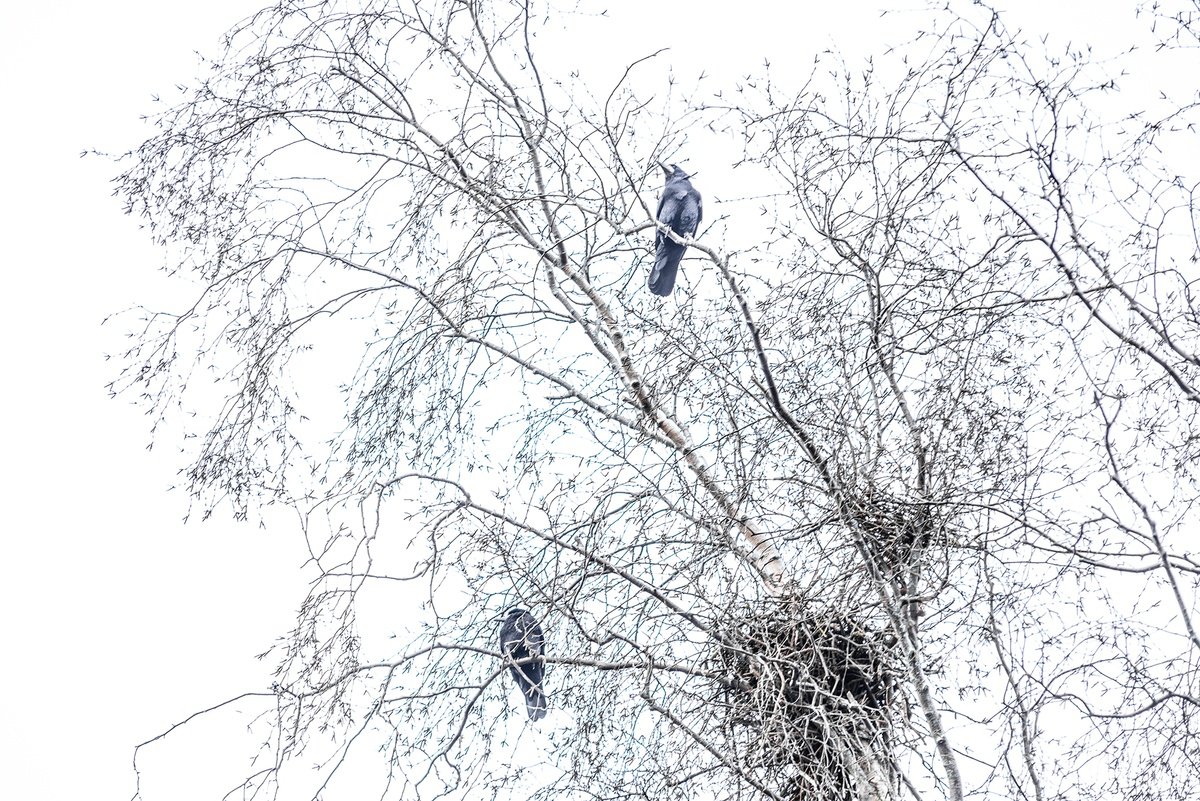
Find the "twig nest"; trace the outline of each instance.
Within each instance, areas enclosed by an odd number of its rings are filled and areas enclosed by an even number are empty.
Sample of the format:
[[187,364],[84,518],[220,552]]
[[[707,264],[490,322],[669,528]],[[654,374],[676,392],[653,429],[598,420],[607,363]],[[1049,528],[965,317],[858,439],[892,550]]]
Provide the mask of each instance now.
[[856,494],[849,502],[849,509],[862,533],[867,547],[876,566],[885,577],[894,577],[913,566],[938,536],[937,526],[928,506],[904,502],[878,492]]
[[881,767],[891,777],[890,740],[899,671],[894,635],[846,613],[803,598],[791,597],[732,609],[720,623],[721,643],[716,645],[712,660],[724,680],[716,701],[725,707],[725,729],[749,769],[772,769],[777,785],[794,798],[855,798]]

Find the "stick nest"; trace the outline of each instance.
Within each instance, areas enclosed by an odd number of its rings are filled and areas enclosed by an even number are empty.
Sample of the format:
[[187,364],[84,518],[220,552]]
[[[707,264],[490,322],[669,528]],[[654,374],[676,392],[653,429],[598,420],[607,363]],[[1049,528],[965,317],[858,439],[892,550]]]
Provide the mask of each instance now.
[[772,782],[793,799],[854,799],[866,790],[864,782],[892,784],[890,736],[897,698],[898,656],[894,634],[874,628],[850,615],[797,598],[732,609],[720,625],[721,642],[712,657],[715,669],[725,678],[719,702],[726,708],[725,729],[742,763],[749,769],[771,773]]
[[861,493],[850,499],[849,507],[864,535],[867,547],[875,564],[886,578],[895,578],[914,565],[928,547],[940,538],[936,523],[928,507],[906,503],[881,493]]

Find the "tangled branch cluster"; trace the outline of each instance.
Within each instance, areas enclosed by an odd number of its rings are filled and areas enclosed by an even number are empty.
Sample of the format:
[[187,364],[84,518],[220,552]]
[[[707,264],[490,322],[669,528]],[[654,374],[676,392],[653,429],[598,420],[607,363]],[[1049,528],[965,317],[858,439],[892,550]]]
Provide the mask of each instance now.
[[938,534],[930,509],[923,505],[915,505],[878,493],[867,492],[851,498],[849,505],[855,523],[861,531],[872,560],[886,579],[896,579],[903,571],[917,566],[923,554]]
[[894,784],[886,753],[896,717],[900,669],[893,654],[896,640],[893,634],[873,629],[866,621],[793,595],[776,602],[733,609],[721,627],[722,642],[711,657],[717,670],[727,678],[717,702],[726,706],[726,731],[747,764],[780,775],[792,799],[848,799],[860,796],[869,784]]

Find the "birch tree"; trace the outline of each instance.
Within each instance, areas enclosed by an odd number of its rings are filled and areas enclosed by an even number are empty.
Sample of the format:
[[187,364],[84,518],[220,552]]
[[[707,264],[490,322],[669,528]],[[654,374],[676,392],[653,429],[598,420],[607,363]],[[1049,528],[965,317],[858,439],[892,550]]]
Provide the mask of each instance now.
[[[808,76],[766,75],[680,93],[658,54],[631,64],[614,86],[547,72],[537,46],[555,10],[521,2],[335,2],[270,7],[234,30],[200,87],[155,119],[156,134],[126,157],[117,191],[197,290],[183,311],[142,315],[113,389],[146,405],[157,433],[190,442],[187,486],[201,510],[249,516],[273,505],[295,510],[320,577],[278,649],[278,682],[228,702],[255,712],[264,750],[249,758],[234,795],[298,797],[853,799],[1001,797],[1185,797],[1197,783],[1197,562],[1194,546],[1197,362],[1195,157],[1184,157],[1197,98],[1120,92],[1123,65],[1007,29],[1000,14],[975,6],[925,14],[911,40],[864,66],[822,57]],[[655,234],[661,167],[702,148],[726,148],[751,177],[753,201],[695,178],[706,213],[670,300],[645,291]],[[496,638],[497,617],[513,606],[531,610],[546,630],[548,717],[525,725]],[[1143,16],[1148,43],[1183,64],[1196,53],[1192,18],[1160,6]],[[137,749],[139,783],[157,748],[169,748],[174,729]]]

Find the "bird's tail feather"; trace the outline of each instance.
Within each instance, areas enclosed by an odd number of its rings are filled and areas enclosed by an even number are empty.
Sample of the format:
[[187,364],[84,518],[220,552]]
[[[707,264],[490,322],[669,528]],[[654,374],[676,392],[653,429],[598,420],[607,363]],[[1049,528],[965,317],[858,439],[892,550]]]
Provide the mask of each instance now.
[[521,670],[521,666],[513,666],[513,673],[518,687],[525,699],[530,719],[536,721],[545,716],[548,705],[546,696],[540,685],[540,682],[536,683]]
[[537,721],[543,718],[547,713],[547,700],[545,695],[539,687],[533,686],[526,695],[527,712],[531,720]]
[[672,293],[676,279],[678,267],[687,246],[666,240],[659,244],[654,265],[651,271],[648,283],[650,291],[654,294],[665,297]]

